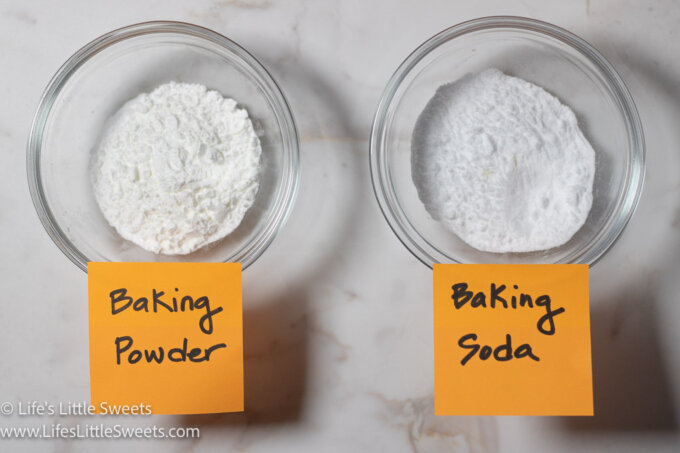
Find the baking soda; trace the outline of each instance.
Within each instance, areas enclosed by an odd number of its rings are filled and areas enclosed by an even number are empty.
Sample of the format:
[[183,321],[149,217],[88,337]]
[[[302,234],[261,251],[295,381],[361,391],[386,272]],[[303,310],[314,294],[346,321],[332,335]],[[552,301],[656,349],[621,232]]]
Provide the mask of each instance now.
[[494,68],[466,76],[457,81],[440,87],[418,118],[412,137],[412,177],[421,200],[432,217],[440,221],[464,241],[479,250],[498,253],[538,251],[559,246],[567,242],[584,225],[592,204],[592,191],[595,169],[595,152],[578,127],[577,120],[571,109],[540,87],[518,78],[508,76]]
[[201,85],[171,82],[160,86],[150,93],[141,94],[124,105],[110,121],[92,161],[92,180],[96,199],[105,218],[124,238],[152,252],[167,254],[188,254],[229,234],[240,224],[246,212],[254,202],[258,187],[260,168],[261,146],[247,112],[234,101]]

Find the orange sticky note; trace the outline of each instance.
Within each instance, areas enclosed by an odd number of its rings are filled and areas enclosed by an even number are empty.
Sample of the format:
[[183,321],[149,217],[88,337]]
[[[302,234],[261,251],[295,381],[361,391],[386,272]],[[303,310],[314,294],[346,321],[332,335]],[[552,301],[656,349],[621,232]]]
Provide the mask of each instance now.
[[593,408],[589,308],[588,265],[482,265],[434,264],[434,279],[435,415],[593,415]]
[[88,264],[91,402],[97,412],[104,412],[106,407],[145,404],[155,414],[186,414],[242,411],[244,407],[241,263],[110,263],[94,262]]

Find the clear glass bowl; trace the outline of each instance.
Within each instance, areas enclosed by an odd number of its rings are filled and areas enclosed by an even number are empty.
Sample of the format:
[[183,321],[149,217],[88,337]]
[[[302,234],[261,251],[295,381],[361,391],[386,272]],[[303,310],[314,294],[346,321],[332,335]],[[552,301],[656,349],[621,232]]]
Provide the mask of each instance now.
[[[269,245],[285,221],[293,204],[299,179],[299,154],[297,133],[292,114],[282,93],[270,75],[256,59],[236,43],[212,31],[189,24],[173,22],[151,22],[129,26],[109,33],[93,41],[74,54],[58,71],[45,90],[36,113],[28,144],[27,166],[30,191],[36,210],[47,232],[61,250],[85,272],[89,261],[180,261],[241,262],[244,268],[253,263]],[[170,81],[198,83],[234,99],[248,111],[262,144],[262,171],[259,190],[255,201],[238,228],[224,239],[185,256],[164,256],[149,252],[121,238],[101,214],[91,188],[89,167],[91,152],[97,146],[106,120],[126,102],[142,92],[149,92],[159,85]]]
[[[595,263],[613,244],[631,217],[639,199],[644,177],[645,153],[642,127],[633,101],[621,78],[604,58],[586,42],[567,31],[540,21],[515,17],[487,17],[459,24],[436,35],[417,48],[399,67],[390,80],[381,98],[373,123],[370,145],[370,161],[373,186],[384,216],[400,240],[417,258],[430,267],[435,263]],[[572,108],[577,115],[580,127],[596,151],[596,170],[592,208],[584,226],[563,246],[539,252],[498,254],[479,251],[466,244],[428,214],[418,196],[411,175],[411,137],[416,120],[439,86],[491,66],[541,86]]]

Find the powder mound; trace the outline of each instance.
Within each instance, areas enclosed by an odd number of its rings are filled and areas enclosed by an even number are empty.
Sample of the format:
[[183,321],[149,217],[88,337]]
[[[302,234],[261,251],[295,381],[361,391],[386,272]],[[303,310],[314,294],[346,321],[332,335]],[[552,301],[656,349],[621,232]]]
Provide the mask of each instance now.
[[91,173],[95,197],[104,216],[122,237],[152,252],[167,254],[188,254],[231,233],[241,222],[246,212],[254,202],[259,182],[261,146],[246,110],[238,107],[237,102],[201,85],[171,82],[160,86],[150,93],[141,94],[128,102],[111,118],[98,148],[93,154]]
[[432,217],[441,222],[464,241],[479,250],[498,253],[539,251],[559,246],[568,241],[584,225],[592,204],[592,191],[595,169],[595,152],[580,130],[574,112],[540,87],[518,78],[508,76],[495,69],[489,69],[476,74],[468,75],[452,83],[441,86],[418,118],[412,137],[412,177],[421,200]]

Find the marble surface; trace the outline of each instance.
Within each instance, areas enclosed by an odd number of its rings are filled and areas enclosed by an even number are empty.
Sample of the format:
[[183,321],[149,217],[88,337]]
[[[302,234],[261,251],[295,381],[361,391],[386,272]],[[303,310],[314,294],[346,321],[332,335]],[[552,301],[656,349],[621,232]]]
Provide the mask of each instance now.
[[[244,274],[246,413],[211,416],[172,417],[155,416],[119,422],[133,426],[200,426],[200,440],[126,441],[0,441],[1,451],[118,451],[367,452],[676,452],[680,450],[680,300],[680,26],[680,7],[673,0],[564,2],[539,0],[487,1],[162,1],[0,1],[0,401],[81,401],[89,396],[86,275],[67,260],[47,236],[31,205],[25,174],[25,144],[39,96],[55,70],[79,47],[110,29],[155,18],[181,20],[212,28],[245,46],[266,65],[289,98],[301,135],[302,178],[298,201],[287,226],[269,250]],[[431,273],[400,244],[381,216],[370,185],[367,144],[371,121],[381,90],[398,64],[420,43],[443,28],[471,18],[502,13],[547,20],[577,33],[598,48],[619,70],[635,98],[644,125],[648,148],[647,182],[638,211],[617,244],[591,272],[595,415],[591,418],[534,417],[434,417],[433,408]],[[0,416],[0,426],[50,422],[56,420],[23,420]]]

